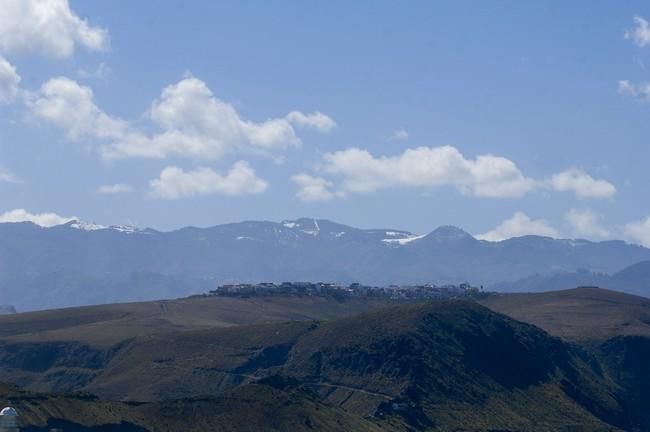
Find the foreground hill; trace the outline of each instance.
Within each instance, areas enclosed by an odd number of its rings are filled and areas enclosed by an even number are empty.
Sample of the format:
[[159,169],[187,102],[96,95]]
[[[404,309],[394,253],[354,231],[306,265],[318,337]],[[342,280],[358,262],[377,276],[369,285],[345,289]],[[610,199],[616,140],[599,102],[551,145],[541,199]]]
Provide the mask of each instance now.
[[174,432],[190,430],[201,432],[212,432],[241,431],[245,432],[270,431],[320,431],[335,432],[346,430],[364,432],[380,432],[384,429],[373,423],[325,402],[311,394],[300,390],[285,390],[266,385],[248,385],[226,392],[220,396],[177,400],[142,404],[100,400],[90,395],[48,395],[22,391],[12,386],[0,384],[0,405],[4,406],[10,404],[18,410],[23,432],[49,432],[53,430],[63,430],[67,432]]
[[424,236],[393,229],[360,229],[320,219],[300,219],[286,222],[245,222],[205,228],[187,228],[170,232],[119,227],[99,227],[75,222],[46,229],[29,223],[0,224],[0,303],[12,304],[20,311],[80,305],[181,297],[207,291],[222,283],[296,280],[325,281],[346,283],[357,282],[373,285],[470,282],[474,285],[490,285],[553,272],[573,272],[579,269],[610,274],[643,260],[650,260],[650,250],[619,241],[595,242],[580,240],[557,240],[543,237],[529,236],[498,242],[480,241],[457,227],[441,227]]
[[586,345],[598,360],[604,372],[618,387],[617,398],[625,407],[627,422],[642,431],[650,430],[650,399],[647,393],[650,384],[650,299],[597,288],[578,288],[570,290],[535,294],[504,294],[492,295],[483,301],[484,305],[519,320],[534,324],[553,334]]
[[[135,316],[84,324],[82,332],[67,330],[58,335],[35,327],[28,333],[29,319],[4,335],[0,346],[0,375],[34,391],[84,391],[98,395],[100,400],[81,401],[93,407],[105,404],[139,430],[185,430],[175,422],[179,417],[192,422],[192,430],[240,430],[250,414],[251,430],[324,430],[555,431],[606,431],[650,427],[642,412],[649,407],[647,398],[631,398],[635,391],[633,375],[615,376],[608,371],[616,364],[627,362],[612,353],[620,353],[617,348],[592,350],[564,342],[531,325],[516,321],[473,302],[444,301],[393,306],[345,318],[222,326],[181,326],[108,339],[113,320],[116,326],[139,322]],[[41,426],[54,418],[89,425],[91,420],[79,417],[86,408],[74,404],[70,411],[48,410],[39,419]],[[91,415],[107,424],[114,423],[116,418],[97,414]],[[31,398],[34,411],[46,402]],[[105,400],[127,400],[140,402],[118,403]]]

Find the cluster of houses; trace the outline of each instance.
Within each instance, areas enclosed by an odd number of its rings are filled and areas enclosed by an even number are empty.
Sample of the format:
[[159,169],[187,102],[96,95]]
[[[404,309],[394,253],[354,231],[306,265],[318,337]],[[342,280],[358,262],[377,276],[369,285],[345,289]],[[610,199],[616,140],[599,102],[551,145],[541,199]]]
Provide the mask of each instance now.
[[223,285],[209,292],[209,296],[244,297],[283,295],[310,296],[353,297],[375,297],[402,300],[434,299],[449,298],[474,298],[482,295],[482,288],[474,287],[466,283],[455,285],[444,285],[440,286],[432,284],[399,286],[393,285],[382,287],[368,286],[357,283],[348,285],[320,282],[295,282],[249,284],[247,283]]

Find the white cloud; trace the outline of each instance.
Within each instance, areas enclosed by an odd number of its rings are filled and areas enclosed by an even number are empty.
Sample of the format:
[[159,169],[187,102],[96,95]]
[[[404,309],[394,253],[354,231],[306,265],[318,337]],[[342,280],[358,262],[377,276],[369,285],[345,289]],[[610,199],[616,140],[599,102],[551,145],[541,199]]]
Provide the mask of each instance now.
[[172,166],[165,168],[157,179],[151,180],[150,185],[151,189],[150,195],[154,197],[172,200],[190,196],[216,194],[232,196],[256,194],[264,192],[268,187],[268,182],[259,178],[246,161],[238,161],[224,176],[208,168],[202,167],[192,171],[184,171],[178,167]]
[[408,132],[404,129],[400,129],[395,131],[387,138],[391,141],[408,141],[409,137],[409,136]]
[[337,127],[335,121],[328,116],[320,112],[315,112],[308,115],[298,111],[292,111],[286,116],[286,120],[293,125],[300,127],[310,127],[324,133],[328,133]]
[[10,183],[17,184],[21,183],[21,181],[11,173],[3,171],[0,171],[0,183]]
[[643,82],[638,84],[634,84],[627,80],[622,80],[618,82],[618,90],[619,94],[633,97],[643,102],[650,100],[650,82]]
[[[104,158],[111,159],[137,157],[162,159],[173,156],[213,160],[220,158],[227,154],[250,153],[266,154],[300,146],[301,142],[290,122],[284,118],[268,119],[258,123],[242,119],[233,106],[216,98],[204,82],[193,77],[187,77],[179,82],[164,89],[160,98],[152,103],[147,117],[161,130],[149,136],[122,119],[108,115],[97,106],[91,89],[67,78],[55,78],[45,83],[38,94],[31,98],[28,104],[34,115],[65,130],[68,137],[73,140],[89,137],[107,141],[100,149]],[[318,122],[308,115],[307,120]]]
[[570,209],[565,215],[565,219],[572,228],[575,234],[581,236],[605,238],[610,236],[611,232],[606,228],[602,224],[600,215],[588,209]]
[[108,32],[103,29],[89,25],[87,21],[82,19],[71,10],[68,0],[2,0],[2,13],[0,13],[0,52],[8,53],[13,52],[35,52],[58,58],[67,58],[71,56],[78,45],[94,51],[106,49],[108,42]]
[[624,236],[631,241],[642,245],[646,247],[650,247],[650,216],[640,221],[633,222],[626,224],[623,229]]
[[485,233],[476,236],[477,239],[491,241],[500,241],[515,237],[519,237],[527,235],[534,235],[558,238],[559,236],[558,231],[552,227],[548,221],[543,219],[532,219],[522,212],[516,212],[511,218],[504,221],[494,229]]
[[68,217],[60,216],[54,213],[44,213],[34,214],[30,213],[24,209],[16,209],[0,214],[0,223],[30,222],[43,227],[50,227],[67,223],[78,219],[75,217]]
[[395,187],[428,187],[449,185],[457,187],[462,193],[473,196],[499,198],[523,196],[535,186],[534,181],[525,177],[513,162],[505,158],[491,155],[481,155],[474,159],[466,159],[455,147],[446,146],[442,147],[423,147],[408,149],[401,154],[394,156],[375,157],[367,151],[356,148],[352,148],[324,155],[325,164],[323,168],[325,172],[342,178],[342,189],[347,192],[356,192],[360,193]]
[[233,106],[216,98],[204,82],[193,77],[187,77],[176,84],[166,87],[163,91],[161,97],[152,104],[150,115],[153,121],[160,126],[168,133],[180,134],[193,138],[190,145],[182,144],[177,148],[159,144],[161,154],[173,153],[192,154],[199,156],[218,157],[233,147],[248,145],[262,149],[286,148],[299,145],[300,142],[290,124],[284,119],[269,119],[260,123],[242,120]]
[[18,75],[14,66],[9,63],[6,59],[0,57],[0,104],[7,104],[12,102],[19,93],[19,84],[21,80],[20,76]]
[[90,137],[105,139],[120,139],[128,134],[128,124],[123,120],[111,117],[98,108],[93,101],[93,92],[89,87],[80,85],[75,81],[64,77],[51,79],[43,84],[38,94],[27,102],[31,112],[39,118],[65,130],[69,139],[73,140]]
[[320,177],[315,177],[305,173],[302,173],[291,177],[292,181],[298,185],[299,189],[296,195],[299,199],[305,202],[320,202],[332,200],[337,195],[330,190],[334,186],[332,182]]
[[583,198],[604,199],[613,197],[616,193],[616,188],[610,183],[601,179],[595,179],[583,171],[575,168],[570,168],[560,173],[553,175],[550,181],[551,187],[557,191],[564,192],[570,191],[575,193],[576,197]]
[[119,184],[105,185],[101,186],[97,188],[97,193],[100,194],[112,195],[114,194],[129,193],[133,191],[133,187],[129,185],[125,184],[117,183]]
[[626,39],[630,39],[634,41],[634,43],[640,47],[644,47],[650,43],[650,27],[648,21],[641,17],[637,15],[634,19],[636,26],[632,31],[626,31],[624,35]]

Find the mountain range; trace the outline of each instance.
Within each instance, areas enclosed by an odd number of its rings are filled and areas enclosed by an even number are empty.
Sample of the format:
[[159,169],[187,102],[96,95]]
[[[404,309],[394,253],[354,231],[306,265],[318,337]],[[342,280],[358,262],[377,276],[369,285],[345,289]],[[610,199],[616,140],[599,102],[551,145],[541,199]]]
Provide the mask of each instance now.
[[650,260],[650,249],[617,241],[598,242],[527,236],[496,242],[481,241],[459,228],[443,225],[425,236],[395,229],[359,229],[325,220],[303,218],[284,222],[252,221],[203,228],[189,227],[169,232],[120,226],[108,227],[74,221],[67,224],[46,228],[30,223],[0,223],[0,304],[10,304],[20,311],[80,305],[181,297],[207,291],[223,283],[243,282],[322,281],[344,283],[358,282],[373,285],[471,282],[489,289],[539,275],[568,274],[581,270],[593,274],[612,274],[638,262]]

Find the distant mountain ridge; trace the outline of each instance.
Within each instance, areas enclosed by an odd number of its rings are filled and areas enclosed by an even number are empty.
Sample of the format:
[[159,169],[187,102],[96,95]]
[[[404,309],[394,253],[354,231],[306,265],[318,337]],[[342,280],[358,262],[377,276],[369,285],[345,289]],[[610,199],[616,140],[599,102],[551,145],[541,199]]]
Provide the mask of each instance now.
[[12,304],[19,310],[26,310],[99,303],[179,297],[207,291],[222,283],[241,282],[323,281],[344,283],[357,282],[373,285],[468,282],[488,287],[533,276],[587,269],[591,273],[612,274],[640,261],[650,260],[650,249],[617,241],[558,240],[546,237],[528,236],[497,242],[480,241],[458,227],[443,226],[423,236],[399,229],[360,229],[322,219],[301,218],[279,222],[249,221],[204,228],[188,227],[169,232],[118,226],[109,227],[75,221],[47,229],[30,223],[0,223],[0,304]]

